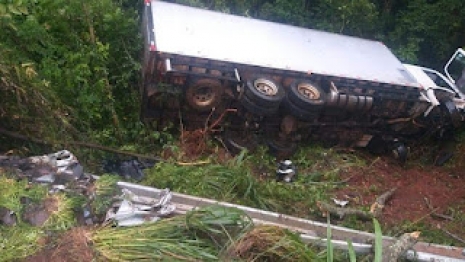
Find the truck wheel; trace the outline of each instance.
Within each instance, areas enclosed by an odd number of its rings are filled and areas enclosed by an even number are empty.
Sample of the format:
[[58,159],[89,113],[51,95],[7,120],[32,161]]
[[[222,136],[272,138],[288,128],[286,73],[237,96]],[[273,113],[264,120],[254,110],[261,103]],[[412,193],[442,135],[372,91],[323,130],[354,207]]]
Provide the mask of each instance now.
[[299,81],[294,81],[291,85],[289,89],[288,95],[288,99],[294,104],[299,107],[306,110],[314,110],[319,111],[323,106],[325,102],[325,98],[326,94],[318,84],[305,80],[297,80]]
[[260,76],[256,76],[251,78],[251,80],[247,81],[245,88],[244,96],[248,97],[249,100],[257,105],[261,106],[272,107],[277,107],[281,102],[285,96],[285,92],[282,86],[270,79],[265,77]]
[[258,105],[251,101],[250,100],[247,96],[243,96],[240,100],[241,104],[243,105],[246,110],[253,114],[261,116],[267,116],[275,114],[278,110],[280,104],[266,107],[264,106]]
[[186,94],[186,100],[189,105],[193,108],[199,111],[209,111],[220,103],[224,88],[218,80],[210,79],[200,79],[192,82],[187,89]]
[[311,122],[318,118],[319,114],[319,110],[317,111],[316,112],[315,108],[312,110],[306,110],[299,107],[292,102],[291,102],[288,97],[283,103],[284,108],[292,115],[298,119],[302,121],[309,122]]

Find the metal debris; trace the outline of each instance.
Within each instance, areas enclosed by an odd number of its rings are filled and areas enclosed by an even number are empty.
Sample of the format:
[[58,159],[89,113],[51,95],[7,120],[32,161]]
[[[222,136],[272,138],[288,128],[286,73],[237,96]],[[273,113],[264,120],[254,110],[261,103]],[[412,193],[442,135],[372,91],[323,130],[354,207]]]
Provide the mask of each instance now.
[[291,160],[283,160],[285,161],[281,161],[278,165],[278,168],[276,172],[276,180],[279,181],[287,182],[288,183],[294,181],[296,177],[297,173],[296,167],[293,164]]
[[123,193],[121,197],[123,199],[120,203],[116,205],[117,210],[116,211],[112,209],[108,210],[105,221],[111,220],[116,222],[118,226],[133,226],[142,224],[148,222],[156,222],[162,218],[171,215],[176,210],[176,206],[171,204],[170,203],[172,196],[171,192],[167,189],[161,191],[157,198],[148,198],[139,196],[127,189],[122,189]]
[[333,201],[337,206],[344,207],[350,202],[346,200],[339,200],[335,198],[333,198]]

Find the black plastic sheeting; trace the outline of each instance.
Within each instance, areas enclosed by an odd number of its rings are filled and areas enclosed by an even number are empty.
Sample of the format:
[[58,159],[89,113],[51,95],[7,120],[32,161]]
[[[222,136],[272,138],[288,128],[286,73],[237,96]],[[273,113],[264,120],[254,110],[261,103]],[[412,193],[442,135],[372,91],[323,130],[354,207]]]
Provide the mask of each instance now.
[[143,170],[149,168],[153,167],[156,163],[155,161],[145,161],[143,162],[136,159],[126,160],[121,160],[109,159],[104,161],[103,168],[104,172],[113,174],[117,174],[124,178],[124,179],[129,180],[141,181],[145,177]]

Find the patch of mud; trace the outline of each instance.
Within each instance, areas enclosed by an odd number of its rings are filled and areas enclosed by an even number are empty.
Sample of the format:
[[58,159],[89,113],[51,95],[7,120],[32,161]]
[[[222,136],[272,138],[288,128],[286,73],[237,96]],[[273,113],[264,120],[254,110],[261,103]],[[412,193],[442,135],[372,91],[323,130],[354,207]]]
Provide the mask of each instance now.
[[35,254],[24,259],[23,262],[86,262],[93,261],[95,257],[94,252],[88,244],[87,232],[85,228],[79,227],[78,228],[74,228],[66,232],[59,237],[57,241],[50,241],[42,250]]
[[[465,174],[456,170],[440,167],[429,166],[425,167],[415,166],[404,168],[379,157],[371,166],[345,175],[348,177],[353,176],[346,185],[333,192],[333,196],[341,200],[349,200],[352,207],[370,207],[379,195],[393,188],[397,188],[390,201],[388,201],[379,220],[387,227],[394,227],[404,222],[428,224],[435,228],[457,227],[457,223],[460,223],[460,217],[465,211]],[[454,233],[465,239],[465,230],[455,228]],[[433,213],[443,215],[449,219],[435,217]]]
[[39,204],[31,203],[27,206],[25,211],[23,215],[23,220],[28,223],[34,226],[43,226],[49,218],[53,213],[58,211],[58,203],[56,197],[47,197],[43,202]]

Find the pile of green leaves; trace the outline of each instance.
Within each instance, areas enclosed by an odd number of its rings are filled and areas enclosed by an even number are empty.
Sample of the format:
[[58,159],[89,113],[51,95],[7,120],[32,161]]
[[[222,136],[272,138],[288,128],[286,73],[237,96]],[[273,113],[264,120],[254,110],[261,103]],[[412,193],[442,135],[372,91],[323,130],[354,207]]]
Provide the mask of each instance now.
[[222,250],[253,225],[251,219],[240,210],[216,206],[210,206],[202,209],[191,211],[184,215],[164,219],[155,223],[147,223],[133,227],[106,227],[96,230],[91,237],[95,248],[104,258],[117,261],[149,260],[154,261],[218,261]]

